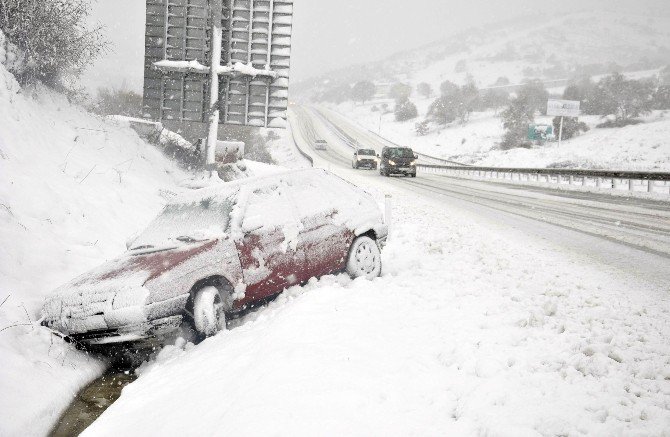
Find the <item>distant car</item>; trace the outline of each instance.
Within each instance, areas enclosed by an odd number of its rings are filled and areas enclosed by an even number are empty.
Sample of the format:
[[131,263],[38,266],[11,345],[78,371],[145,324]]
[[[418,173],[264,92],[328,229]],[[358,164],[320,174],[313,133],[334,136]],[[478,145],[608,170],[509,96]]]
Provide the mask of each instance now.
[[321,139],[317,139],[314,144],[314,145],[315,150],[327,150],[328,146],[327,142],[326,141]]
[[380,174],[387,177],[393,174],[400,174],[407,176],[416,177],[416,165],[418,157],[411,148],[401,147],[383,147],[379,168]]
[[344,271],[353,277],[375,278],[381,274],[381,253],[388,231],[376,202],[370,195],[353,185],[323,170],[309,169],[238,181],[192,192],[167,205],[162,212],[138,237],[128,244],[129,250],[118,258],[82,275],[56,290],[46,301],[42,310],[43,324],[84,348],[103,349],[123,343],[141,348],[161,342],[183,326],[191,327],[201,339],[226,328],[226,321],[253,305],[277,294],[286,288],[323,275]]
[[358,169],[361,168],[367,168],[375,170],[377,169],[377,156],[376,152],[372,149],[359,149],[353,154],[352,164],[352,168]]

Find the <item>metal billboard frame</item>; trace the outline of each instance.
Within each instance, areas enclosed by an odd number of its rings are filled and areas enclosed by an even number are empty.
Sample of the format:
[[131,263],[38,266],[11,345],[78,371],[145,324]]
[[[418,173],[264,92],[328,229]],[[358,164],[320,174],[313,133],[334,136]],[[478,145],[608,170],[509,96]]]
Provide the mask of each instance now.
[[219,124],[285,128],[287,115],[293,7],[293,0],[146,0],[147,10],[145,52],[144,117],[156,120],[208,123],[208,163],[213,163],[215,144]]

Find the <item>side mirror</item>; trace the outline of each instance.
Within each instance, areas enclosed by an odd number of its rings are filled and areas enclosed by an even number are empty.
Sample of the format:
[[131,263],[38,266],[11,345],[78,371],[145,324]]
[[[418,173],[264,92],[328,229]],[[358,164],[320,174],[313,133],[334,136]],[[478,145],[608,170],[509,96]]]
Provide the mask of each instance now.
[[378,154],[376,154],[377,158],[381,158],[382,157]]
[[414,159],[418,159],[418,155],[416,154],[414,154]]

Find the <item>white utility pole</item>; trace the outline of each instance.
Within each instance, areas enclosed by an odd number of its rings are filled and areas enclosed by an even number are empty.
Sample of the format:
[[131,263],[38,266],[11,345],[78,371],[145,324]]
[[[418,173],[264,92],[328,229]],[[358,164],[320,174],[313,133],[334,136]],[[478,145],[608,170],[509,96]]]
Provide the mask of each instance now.
[[213,166],[215,165],[219,123],[220,118],[219,91],[219,78],[218,69],[221,64],[222,40],[223,35],[222,28],[222,0],[210,0],[212,26],[210,64],[210,83],[209,120],[206,157],[206,164],[210,171],[213,171]]
[[562,115],[560,120],[559,135],[559,148],[561,147],[562,139],[563,126],[564,118]]

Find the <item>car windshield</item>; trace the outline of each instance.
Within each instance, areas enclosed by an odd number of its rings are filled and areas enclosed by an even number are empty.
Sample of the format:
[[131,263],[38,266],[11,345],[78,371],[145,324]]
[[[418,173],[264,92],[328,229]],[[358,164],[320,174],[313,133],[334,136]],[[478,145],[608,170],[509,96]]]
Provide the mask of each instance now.
[[375,155],[375,151],[370,149],[362,149],[358,151],[359,156],[360,155]]
[[208,198],[193,203],[169,204],[161,213],[132,244],[131,250],[162,248],[169,246],[181,245],[220,237],[224,235],[228,227],[230,213],[232,209],[232,202],[218,202]]
[[395,148],[393,149],[389,149],[388,153],[390,158],[413,158],[415,153],[411,150],[413,149],[405,148]]

